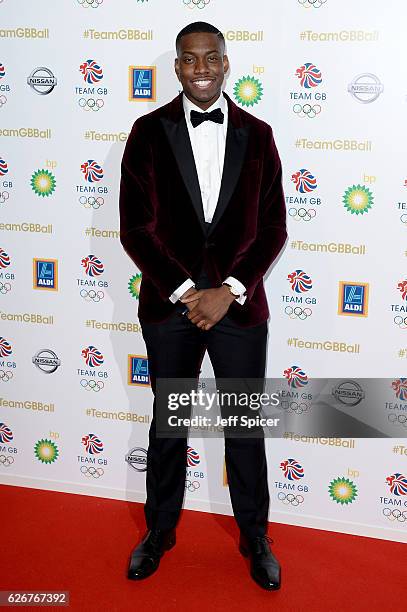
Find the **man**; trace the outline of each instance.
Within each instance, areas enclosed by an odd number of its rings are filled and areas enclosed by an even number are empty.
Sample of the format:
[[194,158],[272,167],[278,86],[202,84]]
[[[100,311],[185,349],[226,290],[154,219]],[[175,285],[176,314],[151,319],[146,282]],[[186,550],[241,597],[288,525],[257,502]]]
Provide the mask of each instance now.
[[[175,70],[184,91],[170,103],[138,119],[134,124],[123,155],[120,199],[121,243],[142,274],[139,302],[139,317],[148,354],[152,389],[155,395],[157,378],[197,378],[204,353],[208,351],[216,378],[244,378],[263,379],[265,371],[268,307],[262,279],[286,241],[285,206],[281,182],[281,165],[270,126],[237,107],[221,89],[229,66],[223,35],[218,29],[202,21],[186,26],[177,36]],[[225,437],[225,459],[232,506],[240,531],[240,551],[250,558],[252,578],[266,590],[280,587],[280,567],[269,546],[270,539],[266,536],[269,502],[264,436],[253,438]],[[155,398],[148,447],[145,513],[148,533],[131,554],[128,578],[138,580],[151,575],[158,567],[161,556],[175,544],[175,529],[183,501],[186,471],[186,438],[158,438]]]

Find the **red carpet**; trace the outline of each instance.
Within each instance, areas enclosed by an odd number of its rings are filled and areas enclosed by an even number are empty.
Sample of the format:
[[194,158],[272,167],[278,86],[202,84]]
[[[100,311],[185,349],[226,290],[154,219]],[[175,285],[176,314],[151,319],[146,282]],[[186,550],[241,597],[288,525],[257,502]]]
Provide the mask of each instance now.
[[246,560],[237,551],[237,529],[232,517],[184,511],[177,533],[177,546],[165,555],[156,574],[145,581],[139,583],[127,580],[126,573],[129,554],[144,530],[142,505],[128,502],[0,485],[2,538],[1,552],[0,590],[70,590],[71,610],[93,612],[167,610],[219,611],[272,609],[277,611],[326,612],[402,609],[407,585],[407,550],[403,544],[273,523],[268,533],[274,540],[273,550],[282,564],[282,586],[280,591],[265,592],[250,579]]

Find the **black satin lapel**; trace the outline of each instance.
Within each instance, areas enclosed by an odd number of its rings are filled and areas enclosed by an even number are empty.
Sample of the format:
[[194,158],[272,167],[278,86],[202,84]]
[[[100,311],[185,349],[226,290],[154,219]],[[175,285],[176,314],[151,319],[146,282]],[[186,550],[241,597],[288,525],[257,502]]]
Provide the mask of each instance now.
[[214,215],[209,233],[212,233],[215,227],[226,208],[231,198],[239,178],[245,155],[248,141],[249,127],[236,128],[229,122],[227,133],[225,152],[224,165],[220,190],[217,206]]
[[185,118],[184,116],[179,122],[174,122],[163,117],[161,121],[174,154],[181,174],[200,222],[201,228],[204,224],[204,218],[201,194],[196,167]]

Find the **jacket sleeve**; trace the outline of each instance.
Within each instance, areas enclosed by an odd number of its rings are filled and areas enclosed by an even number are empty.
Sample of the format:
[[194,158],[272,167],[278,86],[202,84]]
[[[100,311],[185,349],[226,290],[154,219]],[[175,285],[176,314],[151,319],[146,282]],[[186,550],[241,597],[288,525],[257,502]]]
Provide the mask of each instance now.
[[262,181],[260,193],[260,199],[257,237],[243,256],[230,271],[229,274],[237,279],[246,286],[246,293],[249,302],[252,298],[254,290],[278,255],[287,239],[286,222],[286,213],[285,200],[282,185],[282,171],[280,158],[273,137],[272,129],[268,128],[264,157]]
[[153,282],[163,300],[168,300],[173,291],[185,281],[189,276],[188,272],[169,249],[156,237],[155,228],[159,209],[154,180],[153,157],[152,153],[151,140],[142,120],[138,119],[134,124],[126,144],[121,165],[121,177],[119,202],[120,214],[120,240],[126,252],[143,274]]

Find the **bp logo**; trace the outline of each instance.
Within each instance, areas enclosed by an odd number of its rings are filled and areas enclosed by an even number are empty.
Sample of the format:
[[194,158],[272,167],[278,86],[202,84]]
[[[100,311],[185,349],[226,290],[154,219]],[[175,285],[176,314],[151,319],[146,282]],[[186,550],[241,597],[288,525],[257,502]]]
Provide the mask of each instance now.
[[43,463],[47,464],[52,463],[57,459],[59,454],[58,449],[55,443],[50,440],[46,439],[40,439],[36,444],[34,448],[35,456]]
[[356,214],[357,215],[367,213],[373,204],[373,193],[365,186],[358,185],[347,188],[343,198],[344,207],[352,214]]
[[243,77],[236,82],[233,90],[235,98],[242,106],[252,106],[260,101],[263,94],[263,88],[261,82],[255,78],[250,76]]
[[141,272],[137,274],[132,276],[129,280],[128,285],[128,289],[130,294],[133,298],[137,299],[139,298],[139,294],[141,281],[141,276],[142,278]]
[[347,504],[352,503],[355,499],[357,495],[357,489],[355,484],[350,480],[343,477],[338,477],[330,482],[329,489],[329,494],[333,501],[335,501],[339,504]]
[[54,192],[56,185],[55,177],[51,172],[47,170],[41,169],[34,172],[31,178],[31,186],[33,190],[37,195],[42,197],[49,196]]

